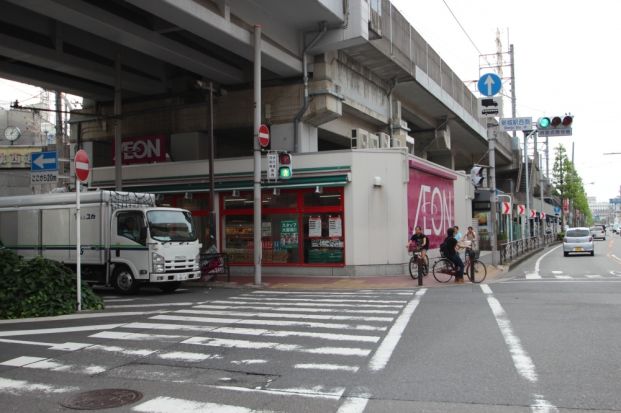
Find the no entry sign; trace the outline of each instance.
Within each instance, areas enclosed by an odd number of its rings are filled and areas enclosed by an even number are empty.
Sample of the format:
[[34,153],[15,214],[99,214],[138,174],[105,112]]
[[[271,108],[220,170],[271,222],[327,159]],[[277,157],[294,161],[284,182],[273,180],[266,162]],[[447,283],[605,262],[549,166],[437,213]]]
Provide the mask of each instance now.
[[77,179],[81,182],[85,182],[88,178],[90,170],[90,166],[89,159],[87,153],[83,150],[79,150],[76,154],[74,159],[76,175]]
[[267,125],[263,124],[261,124],[259,128],[258,134],[258,138],[260,146],[264,148],[268,146],[270,141],[269,129]]

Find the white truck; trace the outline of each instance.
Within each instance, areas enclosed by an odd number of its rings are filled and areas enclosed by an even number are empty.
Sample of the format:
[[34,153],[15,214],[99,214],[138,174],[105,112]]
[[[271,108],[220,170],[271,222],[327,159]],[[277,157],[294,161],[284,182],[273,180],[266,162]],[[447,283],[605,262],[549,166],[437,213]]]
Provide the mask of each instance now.
[[[144,284],[151,283],[166,292],[171,292],[178,288],[182,281],[200,278],[200,246],[190,211],[176,208],[156,207],[154,194],[107,191],[98,190],[80,193],[81,243],[81,259],[82,277],[86,282],[111,286],[121,293],[128,294],[134,293]],[[76,192],[4,197],[0,198],[0,241],[4,246],[27,258],[41,256],[62,262],[75,269],[76,259],[76,194]]]

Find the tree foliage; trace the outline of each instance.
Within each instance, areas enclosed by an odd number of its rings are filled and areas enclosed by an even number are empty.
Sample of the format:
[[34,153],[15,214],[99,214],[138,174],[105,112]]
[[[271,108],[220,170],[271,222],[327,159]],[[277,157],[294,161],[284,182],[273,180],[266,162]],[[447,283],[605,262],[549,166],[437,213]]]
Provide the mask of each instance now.
[[592,215],[588,203],[587,196],[582,179],[576,170],[573,163],[568,159],[566,150],[562,144],[556,148],[556,154],[553,169],[553,182],[555,187],[556,195],[570,200],[574,209],[580,212],[585,218],[588,225],[592,222]]
[[[73,313],[76,308],[76,275],[65,266],[58,262],[39,257],[27,260],[9,250],[0,248],[0,319],[49,316]],[[103,309],[103,300],[95,294],[87,284],[81,283],[82,308],[94,310]]]

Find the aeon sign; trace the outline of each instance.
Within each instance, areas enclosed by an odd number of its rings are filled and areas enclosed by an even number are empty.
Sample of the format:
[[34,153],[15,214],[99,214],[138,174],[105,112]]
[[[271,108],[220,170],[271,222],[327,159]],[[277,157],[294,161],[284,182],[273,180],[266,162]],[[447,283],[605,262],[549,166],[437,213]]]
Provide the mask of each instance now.
[[445,239],[447,229],[454,225],[455,214],[454,207],[454,196],[453,181],[455,177],[441,171],[435,171],[430,167],[424,164],[410,161],[410,174],[408,188],[408,227],[410,236],[416,226],[420,226],[425,234],[429,237],[432,249],[436,247]]
[[[165,135],[152,135],[148,136],[125,138],[122,141],[122,150],[123,155],[122,164],[126,165],[129,164],[164,162],[167,160],[166,155],[168,151],[167,138]],[[113,148],[113,160],[115,157],[114,146]]]

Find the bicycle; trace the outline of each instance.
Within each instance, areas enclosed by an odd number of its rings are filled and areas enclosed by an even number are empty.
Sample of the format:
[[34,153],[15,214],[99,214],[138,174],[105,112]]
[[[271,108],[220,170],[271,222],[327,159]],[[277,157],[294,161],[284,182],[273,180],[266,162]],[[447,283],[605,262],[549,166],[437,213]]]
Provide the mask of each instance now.
[[424,259],[422,258],[422,254],[420,250],[414,250],[410,259],[409,264],[409,272],[412,279],[416,279],[422,274],[424,276],[428,275],[429,271],[429,261],[427,256],[425,255]]
[[[471,250],[466,250],[466,259],[464,271],[470,281],[474,283],[480,283],[484,281],[487,274],[487,270],[485,264],[476,258],[477,253]],[[432,269],[433,276],[438,282],[443,283],[449,282],[457,273],[457,269],[454,263],[447,258],[443,257],[435,262]],[[472,275],[471,273],[471,269],[472,265],[474,270]]]

